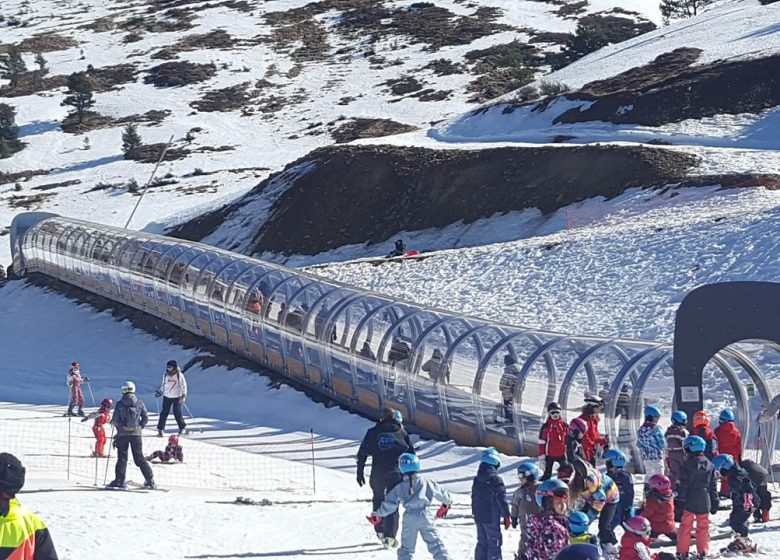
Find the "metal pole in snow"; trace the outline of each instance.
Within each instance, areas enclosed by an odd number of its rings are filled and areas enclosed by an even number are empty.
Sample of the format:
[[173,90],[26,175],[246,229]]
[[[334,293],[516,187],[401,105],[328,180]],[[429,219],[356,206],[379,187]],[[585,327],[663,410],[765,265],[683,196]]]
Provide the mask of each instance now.
[[310,428],[310,433],[311,455],[311,460],[313,480],[313,494],[316,494],[316,477],[315,458],[314,437],[313,432],[313,428]]
[[68,441],[67,464],[67,480],[69,481],[70,470],[71,450],[71,425],[72,417],[68,417]]
[[172,134],[169,140],[162,152],[145,187],[124,227],[127,230],[134,216],[156,173],[158,168],[162,161],[169,148],[172,143],[174,137]]
[[111,454],[111,450],[113,446],[114,440],[114,426],[112,423],[111,430],[111,435],[109,444],[109,448],[108,452],[103,484],[106,484],[108,469],[109,467]]
[[91,388],[91,385],[89,381],[86,382],[86,383],[91,396],[91,399],[93,403],[93,407],[97,406],[96,405],[96,404],[93,392]]

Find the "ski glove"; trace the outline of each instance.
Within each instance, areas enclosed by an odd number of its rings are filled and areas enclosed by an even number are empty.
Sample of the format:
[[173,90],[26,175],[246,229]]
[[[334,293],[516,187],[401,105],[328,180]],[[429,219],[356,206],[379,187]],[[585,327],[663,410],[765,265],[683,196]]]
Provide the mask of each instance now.
[[377,516],[376,512],[372,512],[371,515],[365,517],[374,527],[378,526],[383,522],[383,518]]
[[511,524],[511,520],[509,515],[505,515],[503,518],[503,524],[505,529],[507,530],[510,528]]
[[717,503],[713,503],[711,506],[710,510],[710,514],[713,515],[717,514],[719,510],[719,506]]
[[448,512],[450,506],[443,504],[438,509],[435,515],[437,519],[438,518],[442,518],[446,516]]
[[358,471],[356,479],[359,486],[360,487],[362,487],[365,483],[364,473],[362,471]]
[[89,382],[89,378],[85,376],[86,377],[82,377],[82,382],[87,382],[87,383]]
[[517,517],[513,517],[512,516],[511,521],[512,528],[517,528],[518,524],[518,519]]
[[158,398],[162,396],[162,392],[160,390],[156,390],[155,393],[154,392],[156,398]]

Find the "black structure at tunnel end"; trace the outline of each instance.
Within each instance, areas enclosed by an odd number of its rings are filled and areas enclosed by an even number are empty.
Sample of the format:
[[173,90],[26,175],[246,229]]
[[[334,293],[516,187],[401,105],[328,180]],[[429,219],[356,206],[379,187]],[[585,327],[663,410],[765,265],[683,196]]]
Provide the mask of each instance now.
[[690,422],[695,412],[703,408],[702,375],[704,368],[716,353],[731,344],[747,340],[766,340],[780,344],[780,283],[760,282],[728,282],[702,286],[689,293],[682,302],[676,314],[674,337],[674,362],[675,400],[677,408],[686,412]]

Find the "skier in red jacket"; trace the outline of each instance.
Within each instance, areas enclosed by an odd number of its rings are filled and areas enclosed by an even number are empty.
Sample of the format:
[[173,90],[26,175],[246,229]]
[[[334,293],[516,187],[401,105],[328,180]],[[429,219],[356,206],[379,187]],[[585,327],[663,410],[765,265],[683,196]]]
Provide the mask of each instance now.
[[596,446],[601,446],[604,450],[608,449],[608,441],[606,437],[599,432],[599,423],[600,419],[599,414],[600,404],[595,401],[589,401],[586,398],[586,403],[582,409],[582,414],[578,417],[586,422],[588,428],[584,436],[582,443],[583,450],[586,456],[587,460],[592,466],[596,466]]
[[704,440],[706,445],[704,454],[710,462],[714,457],[718,455],[718,442],[713,431],[710,429],[710,420],[707,411],[697,411],[694,416],[693,421],[693,429],[690,435],[695,435],[700,437]]
[[[719,426],[713,431],[718,443],[718,452],[731,455],[738,464],[742,461],[741,453],[742,451],[742,437],[740,432],[735,423],[735,417],[733,411],[729,409],[724,409],[719,416]],[[728,482],[728,477],[724,476],[721,479],[721,486],[720,493],[722,497],[730,497],[730,490]]]
[[98,411],[92,413],[82,419],[82,423],[90,419],[94,418],[95,421],[92,429],[96,439],[95,449],[90,456],[94,457],[105,457],[104,449],[106,441],[106,437],[104,424],[110,422],[110,412],[113,406],[113,400],[110,398],[104,398]]
[[552,402],[547,405],[548,417],[541,428],[539,438],[539,460],[544,462],[544,473],[540,481],[551,479],[553,465],[557,462],[559,467],[566,463],[566,447],[565,440],[568,428],[561,416],[561,406],[556,402]]
[[656,537],[662,534],[676,543],[675,508],[671,480],[663,474],[656,474],[650,477],[649,482],[645,490],[645,499],[640,513],[648,519],[651,525],[651,536]]

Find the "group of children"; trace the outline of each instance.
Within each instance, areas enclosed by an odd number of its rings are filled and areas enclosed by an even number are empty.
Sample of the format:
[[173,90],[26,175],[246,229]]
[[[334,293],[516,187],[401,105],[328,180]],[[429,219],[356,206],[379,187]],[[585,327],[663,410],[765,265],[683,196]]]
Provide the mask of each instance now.
[[[561,406],[550,402],[547,419],[540,434],[540,462],[522,461],[516,469],[520,484],[508,502],[504,482],[499,474],[500,456],[492,447],[482,452],[478,472],[472,483],[471,508],[478,535],[474,560],[501,560],[502,529],[520,528],[520,541],[515,560],[586,560],[605,557],[615,560],[698,560],[708,555],[710,546],[709,515],[717,513],[721,496],[731,497],[730,528],[738,535],[725,549],[731,553],[755,552],[755,546],[748,538],[748,521],[752,515],[756,522],[768,522],[771,499],[767,488],[768,472],[755,462],[741,459],[741,436],[735,424],[733,411],[725,410],[719,415],[720,425],[712,432],[706,412],[697,413],[692,434],[686,432],[687,417],[683,411],[674,411],[671,426],[664,433],[658,425],[661,414],[655,406],[645,408],[645,421],[638,433],[638,446],[647,474],[641,506],[635,507],[634,480],[626,468],[628,459],[620,449],[608,449],[608,440],[598,434],[598,412],[587,403],[582,415],[566,425],[561,417]],[[380,508],[369,517],[373,523],[405,504],[404,527],[398,559],[411,560],[418,532],[422,536],[435,560],[450,559],[434,525],[434,517],[424,512],[436,500],[443,502],[435,517],[445,516],[452,502],[448,493],[419,475],[420,461],[411,453],[401,457],[401,471],[406,478],[390,492]],[[676,547],[676,554],[650,551],[650,544],[663,535]],[[603,446],[606,473],[594,467],[597,446]],[[614,531],[619,525],[624,531],[619,545]],[[689,553],[694,530],[696,553]],[[557,476],[552,477],[552,464],[558,462]],[[593,522],[599,527],[596,535],[589,531]],[[721,478],[720,496],[716,485]]]

